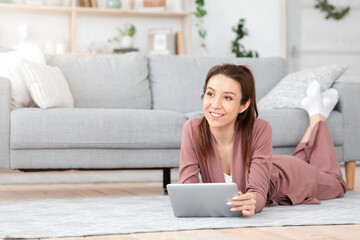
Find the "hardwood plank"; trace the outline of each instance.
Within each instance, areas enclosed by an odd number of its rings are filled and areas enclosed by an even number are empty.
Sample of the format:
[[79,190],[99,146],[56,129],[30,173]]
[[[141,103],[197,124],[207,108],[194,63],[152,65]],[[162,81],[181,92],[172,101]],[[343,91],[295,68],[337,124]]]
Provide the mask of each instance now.
[[24,200],[24,198],[18,193],[11,190],[5,186],[0,186],[0,202],[13,201],[20,200]]
[[135,237],[135,239],[140,240],[165,239],[169,240],[184,239],[191,239],[204,240],[215,239],[213,240],[220,239],[229,239],[226,233],[218,232],[220,231],[206,230],[197,230],[193,231],[187,231],[165,232],[143,233],[135,234],[131,234],[129,235]]
[[7,185],[9,186],[5,186],[9,189],[9,192],[17,193],[15,194],[19,195],[19,198],[21,198],[17,200],[36,199],[46,199],[47,197],[47,195],[41,190],[39,190],[33,187],[34,186],[21,185],[15,186],[17,185]]
[[125,184],[121,187],[123,187],[127,189],[125,190],[134,195],[139,196],[160,195],[163,195],[164,191],[163,193],[162,183],[142,183],[140,184]]
[[107,196],[98,191],[94,190],[90,188],[84,187],[85,188],[78,187],[80,188],[76,188],[69,190],[75,194],[79,195],[82,198],[94,198],[105,197]]
[[87,238],[83,237],[66,237],[62,238],[43,238],[41,239],[52,240],[60,240],[58,239],[65,240],[84,240]]
[[139,240],[162,239],[170,240],[193,239],[202,240],[215,239],[224,240],[222,239],[231,240],[243,239],[256,240],[263,240],[265,235],[267,240],[288,240],[293,238],[287,238],[277,234],[273,233],[267,233],[262,231],[255,228],[239,228],[237,229],[221,229],[199,230],[183,231],[163,232],[143,233],[139,233],[123,235],[116,235],[116,239],[125,240],[129,239],[134,240]]
[[[324,226],[303,226],[281,227],[257,228],[266,232],[276,233],[283,236],[288,237],[301,236],[302,239],[316,239],[320,238],[333,239],[359,239],[360,233],[360,225],[328,225]],[[299,237],[295,239],[300,239]]]
[[[9,190],[14,192],[20,195],[21,196],[21,200],[27,200],[40,199],[35,195],[40,192],[42,197],[41,199],[45,199],[66,198],[81,198],[81,196],[73,191],[70,190],[74,188],[74,186],[68,185],[11,185],[13,186],[8,186]],[[2,199],[1,195],[0,199]]]
[[[314,226],[310,228],[316,231],[319,236],[323,236],[326,235],[336,238],[334,239],[353,240],[358,240],[360,237],[360,228],[359,224],[358,226],[353,225],[352,227],[345,227],[344,225],[341,225],[337,226]],[[309,229],[305,230],[309,231],[310,227]]]
[[90,187],[94,190],[99,192],[103,194],[104,197],[123,197],[134,196],[134,194],[129,192],[125,189],[120,186],[112,184],[108,184],[104,185],[97,185]]
[[259,228],[236,228],[232,229],[226,229],[218,230],[227,233],[232,237],[228,239],[243,239],[252,240],[265,239],[265,235],[267,240],[286,240],[293,239],[281,235],[275,232],[266,232]]
[[[163,191],[161,183],[118,183],[116,184],[64,184],[20,185],[10,185],[1,187],[3,193],[0,197],[0,201],[15,200],[47,199],[60,198],[81,198],[104,197],[152,196],[163,195]],[[11,198],[7,197],[11,194]]]
[[[355,226],[355,228],[353,229],[345,228],[341,225],[337,226],[335,225],[331,225],[333,226],[315,226],[305,227],[301,228],[301,233],[304,234],[313,232],[314,235],[314,232],[316,237],[322,237],[324,236],[335,239],[354,240],[358,240],[360,236],[360,226]],[[354,235],[354,232],[358,233]],[[357,230],[355,229],[358,228]]]
[[90,236],[83,239],[80,240],[137,240],[137,238],[129,235],[105,235],[101,236]]

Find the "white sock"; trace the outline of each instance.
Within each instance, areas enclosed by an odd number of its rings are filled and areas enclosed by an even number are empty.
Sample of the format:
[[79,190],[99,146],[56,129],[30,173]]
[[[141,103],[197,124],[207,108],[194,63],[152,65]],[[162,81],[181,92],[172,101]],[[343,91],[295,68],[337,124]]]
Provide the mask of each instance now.
[[339,99],[339,95],[337,90],[333,88],[330,88],[322,93],[322,101],[323,105],[322,114],[325,118],[328,118],[332,110],[333,110]]
[[300,104],[302,108],[308,112],[309,116],[310,117],[316,114],[320,114],[322,115],[327,119],[333,109],[338,101],[339,97],[338,92],[337,90],[332,88],[327,90],[322,93],[321,92],[321,88],[320,84],[316,81],[314,81],[307,87],[306,98],[302,99]]
[[306,92],[306,97],[301,100],[300,104],[302,108],[308,112],[310,118],[313,115],[318,114],[322,114],[323,103],[322,101],[321,88],[320,83],[316,81],[312,81],[309,85]]

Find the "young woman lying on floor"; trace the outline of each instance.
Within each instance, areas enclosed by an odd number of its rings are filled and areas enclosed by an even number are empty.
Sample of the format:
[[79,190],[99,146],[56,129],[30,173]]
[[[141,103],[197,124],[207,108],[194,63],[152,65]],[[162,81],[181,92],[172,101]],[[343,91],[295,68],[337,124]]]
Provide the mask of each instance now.
[[338,101],[338,93],[334,88],[321,93],[319,82],[312,82],[307,89],[307,95],[301,102],[301,106],[308,112],[310,119],[309,126],[293,154],[277,156],[272,154],[272,130],[269,123],[261,119],[257,118],[258,114],[255,95],[255,82],[250,69],[245,66],[227,64],[211,68],[206,77],[203,96],[203,109],[204,117],[190,119],[184,124],[181,148],[179,179],[179,183],[199,183],[199,172],[204,183],[236,182],[238,189],[238,195],[225,204],[231,205],[231,211],[242,211],[242,216],[251,216],[261,211],[265,206],[286,205],[293,205],[302,203],[319,204],[321,200],[342,197],[346,191],[346,185],[343,179],[334,147],[325,121]]

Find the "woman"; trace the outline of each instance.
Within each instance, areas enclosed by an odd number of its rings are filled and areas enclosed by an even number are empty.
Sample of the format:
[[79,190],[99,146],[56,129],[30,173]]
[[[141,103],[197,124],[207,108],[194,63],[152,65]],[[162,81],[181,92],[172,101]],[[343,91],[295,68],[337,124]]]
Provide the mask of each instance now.
[[204,183],[219,182],[235,182],[238,187],[238,195],[225,204],[231,206],[231,211],[241,211],[243,216],[251,216],[261,211],[265,206],[286,205],[293,205],[302,203],[319,204],[321,200],[342,197],[346,191],[346,185],[343,179],[333,144],[326,125],[325,120],[338,101],[338,95],[336,90],[330,89],[321,94],[319,82],[312,82],[308,88],[306,98],[302,100],[301,105],[310,115],[310,124],[301,141],[292,155],[272,156],[272,129],[268,122],[257,118],[258,114],[255,95],[255,83],[251,71],[245,66],[226,64],[220,66],[216,66],[209,70],[205,81],[203,99],[203,109],[204,117],[191,119],[184,124],[181,148],[179,178],[179,183],[199,183],[199,172]]

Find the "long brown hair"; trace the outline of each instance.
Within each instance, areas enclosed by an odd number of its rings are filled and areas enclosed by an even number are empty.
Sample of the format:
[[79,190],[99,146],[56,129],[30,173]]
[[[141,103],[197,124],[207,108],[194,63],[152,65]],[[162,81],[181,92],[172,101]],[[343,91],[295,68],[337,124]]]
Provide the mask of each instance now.
[[[203,98],[206,91],[209,80],[216,75],[223,75],[240,83],[241,95],[242,93],[241,105],[245,105],[249,99],[250,101],[250,106],[243,112],[238,114],[235,125],[235,128],[241,131],[241,148],[243,161],[248,170],[250,168],[252,153],[252,132],[255,119],[258,117],[258,112],[256,102],[255,81],[251,71],[248,67],[241,65],[226,64],[222,65],[218,65],[211,68],[207,74],[204,86],[202,98]],[[202,159],[206,164],[207,160],[208,154],[214,151],[211,146],[211,136],[210,127],[205,117],[203,117],[198,127],[199,131],[198,140],[198,147]]]

